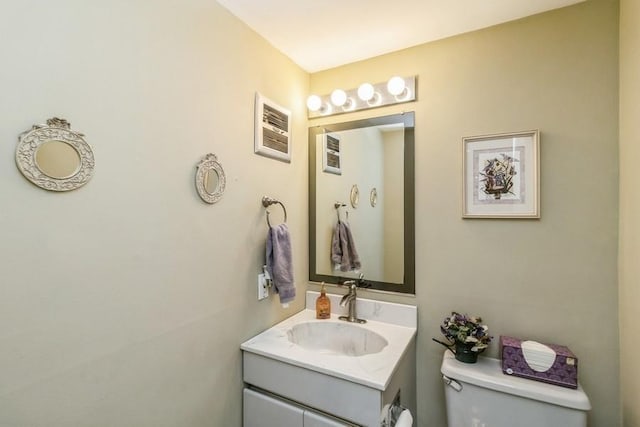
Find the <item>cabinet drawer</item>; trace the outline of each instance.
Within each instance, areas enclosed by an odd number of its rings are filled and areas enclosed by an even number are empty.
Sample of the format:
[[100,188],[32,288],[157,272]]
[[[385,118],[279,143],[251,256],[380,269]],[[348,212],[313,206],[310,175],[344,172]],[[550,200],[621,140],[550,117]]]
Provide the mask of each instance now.
[[288,403],[249,389],[244,389],[243,414],[243,423],[244,427],[300,427],[304,426],[304,410]]

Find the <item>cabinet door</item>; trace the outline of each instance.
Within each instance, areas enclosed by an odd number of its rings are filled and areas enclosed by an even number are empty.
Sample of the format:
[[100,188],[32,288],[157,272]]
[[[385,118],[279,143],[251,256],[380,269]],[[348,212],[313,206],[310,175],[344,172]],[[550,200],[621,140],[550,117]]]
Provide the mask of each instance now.
[[244,388],[243,415],[243,427],[303,427],[303,409],[261,393]]
[[305,409],[304,416],[304,427],[348,427],[353,426],[350,424],[342,423],[332,418],[327,417],[318,413],[313,412]]

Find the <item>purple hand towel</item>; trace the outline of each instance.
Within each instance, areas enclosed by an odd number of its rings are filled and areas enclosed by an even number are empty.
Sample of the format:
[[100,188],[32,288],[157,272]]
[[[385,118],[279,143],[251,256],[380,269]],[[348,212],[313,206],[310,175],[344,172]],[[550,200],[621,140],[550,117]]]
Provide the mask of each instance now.
[[358,253],[356,249],[354,240],[349,225],[343,221],[339,221],[336,225],[332,240],[332,248],[331,259],[336,264],[336,268],[344,272],[358,270],[361,268],[361,264]]
[[294,300],[296,293],[294,282],[292,256],[292,249],[290,236],[286,222],[269,228],[266,246],[266,265],[274,286],[279,296],[281,304],[286,304]]
[[345,236],[342,240],[343,242],[343,260],[341,268],[342,271],[349,271],[358,270],[361,268],[361,264],[358,253],[355,246],[355,242],[350,229],[349,224],[342,222],[343,226],[343,231],[340,233]]
[[342,253],[341,236],[341,222],[339,221],[334,228],[334,232],[332,237],[331,252],[331,261],[337,266],[341,265],[342,261],[343,251]]

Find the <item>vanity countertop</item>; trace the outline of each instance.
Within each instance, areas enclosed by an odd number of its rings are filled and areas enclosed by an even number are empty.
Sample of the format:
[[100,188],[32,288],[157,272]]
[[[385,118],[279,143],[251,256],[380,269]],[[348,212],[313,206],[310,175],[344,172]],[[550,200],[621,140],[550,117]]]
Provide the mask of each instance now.
[[[332,311],[331,318],[326,320],[317,320],[315,310],[309,309],[310,301],[314,302],[318,292],[307,292],[307,309],[290,317],[243,343],[240,349],[286,363],[384,391],[387,387],[400,361],[416,335],[417,310],[414,306],[376,301],[372,300],[358,299],[358,314],[367,319],[367,323],[356,326],[375,332],[385,338],[388,343],[380,352],[358,356],[350,356],[338,354],[331,354],[306,349],[290,341],[288,337],[288,331],[297,324],[309,322],[322,322],[347,323],[337,319],[340,313],[332,312],[344,310],[338,303],[340,295],[329,295],[332,300]],[[394,323],[389,322],[389,314],[393,315]]]

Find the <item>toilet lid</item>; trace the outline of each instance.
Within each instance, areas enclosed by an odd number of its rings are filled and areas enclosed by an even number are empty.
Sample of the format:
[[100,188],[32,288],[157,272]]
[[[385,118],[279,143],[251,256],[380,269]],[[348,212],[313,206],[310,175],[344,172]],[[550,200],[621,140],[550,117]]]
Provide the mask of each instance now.
[[442,361],[441,370],[442,374],[461,383],[469,383],[477,386],[527,398],[574,409],[587,411],[592,408],[588,397],[580,385],[575,390],[537,381],[506,375],[502,372],[499,360],[480,356],[477,363],[470,364],[457,361],[451,351],[446,350]]

